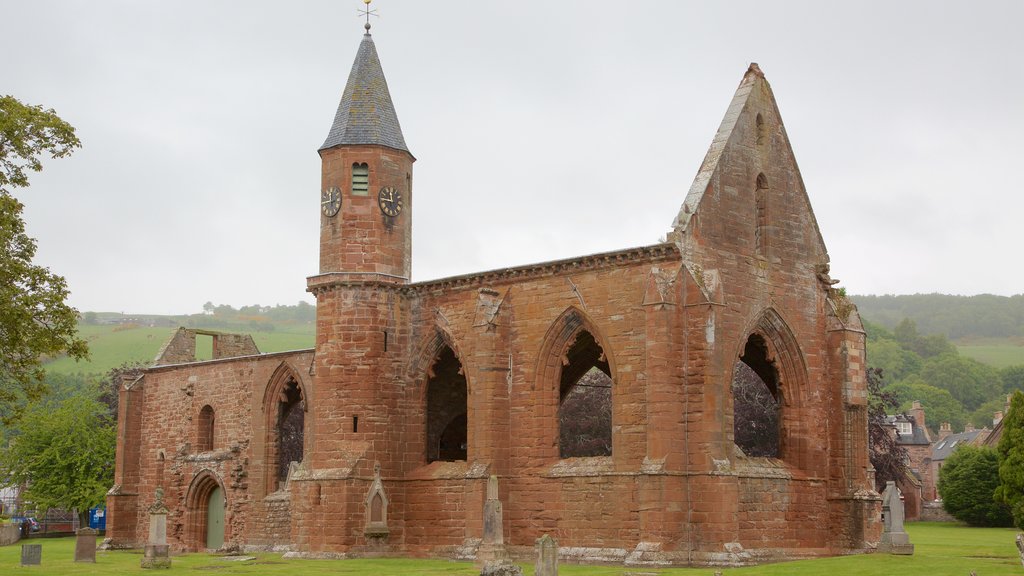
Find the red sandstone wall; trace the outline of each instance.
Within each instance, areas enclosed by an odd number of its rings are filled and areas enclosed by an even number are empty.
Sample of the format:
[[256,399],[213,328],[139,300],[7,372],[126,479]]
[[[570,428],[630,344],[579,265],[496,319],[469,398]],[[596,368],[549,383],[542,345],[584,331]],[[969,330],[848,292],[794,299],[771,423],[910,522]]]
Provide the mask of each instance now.
[[[189,533],[189,512],[185,503],[191,482],[202,470],[212,473],[224,488],[227,507],[225,517],[225,542],[260,544],[273,541],[280,527],[269,526],[265,519],[271,515],[264,508],[263,466],[265,425],[262,417],[264,393],[274,372],[285,362],[295,367],[300,374],[307,370],[313,354],[309,352],[294,352],[231,360],[208,361],[149,371],[136,387],[131,399],[132,415],[118,423],[126,435],[119,444],[133,451],[135,456],[117,462],[123,491],[138,494],[138,508],[143,511],[153,502],[156,488],[161,485],[165,490],[164,501],[171,511],[168,520],[168,539],[175,549],[196,547],[198,535]],[[208,404],[215,412],[213,451],[197,453],[192,448],[196,443],[199,411]],[[112,520],[118,535],[135,545],[144,544],[148,533],[148,519],[141,512],[136,522],[122,522],[120,515]],[[158,461],[161,452],[164,456],[163,464]],[[262,529],[253,528],[262,522]]]

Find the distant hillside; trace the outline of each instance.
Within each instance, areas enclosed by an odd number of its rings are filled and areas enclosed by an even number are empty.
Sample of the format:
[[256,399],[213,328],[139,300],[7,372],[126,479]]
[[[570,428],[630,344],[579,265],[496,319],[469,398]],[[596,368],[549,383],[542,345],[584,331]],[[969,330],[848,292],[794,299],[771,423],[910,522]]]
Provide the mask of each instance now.
[[851,296],[863,318],[891,329],[906,317],[915,322],[919,331],[924,334],[945,334],[950,340],[963,341],[982,339],[1024,338],[1024,293],[1009,297],[992,295],[960,296],[937,294],[916,294],[912,295]]
[[[176,329],[181,326],[227,332],[251,334],[261,353],[313,348],[315,340],[315,307],[306,303],[295,306],[264,307],[257,305],[235,309],[231,306],[207,304],[203,313],[177,316],[91,312],[83,313],[78,332],[89,343],[90,357],[88,361],[77,362],[65,357],[53,359],[45,363],[44,368],[53,374],[101,374],[127,362],[151,363]],[[212,350],[198,347],[197,359],[209,359],[212,355]]]

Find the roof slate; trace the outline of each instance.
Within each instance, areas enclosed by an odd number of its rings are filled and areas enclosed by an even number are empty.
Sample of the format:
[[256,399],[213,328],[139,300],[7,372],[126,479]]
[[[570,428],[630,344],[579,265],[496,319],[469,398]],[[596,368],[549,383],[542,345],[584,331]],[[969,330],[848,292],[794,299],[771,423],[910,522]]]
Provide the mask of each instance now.
[[954,451],[956,447],[965,444],[972,444],[973,441],[983,430],[974,430],[967,432],[959,433],[950,435],[936,443],[932,451],[931,457],[932,461],[943,461]]
[[375,144],[409,152],[394,108],[376,49],[371,36],[367,33],[363,37],[337,110],[336,116],[325,141],[319,151],[341,145]]

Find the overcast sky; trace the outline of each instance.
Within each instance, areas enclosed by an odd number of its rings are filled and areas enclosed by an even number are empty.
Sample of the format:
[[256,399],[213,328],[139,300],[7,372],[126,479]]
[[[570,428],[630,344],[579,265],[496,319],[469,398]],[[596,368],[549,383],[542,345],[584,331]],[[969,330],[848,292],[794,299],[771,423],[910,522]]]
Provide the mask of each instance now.
[[[413,275],[420,280],[654,243],[668,231],[747,65],[757,61],[771,83],[829,252],[834,276],[853,294],[936,292],[963,294],[1024,292],[1019,221],[1024,210],[1024,32],[1024,2],[881,1],[877,2],[689,2],[378,0],[372,31],[407,143],[416,158]],[[30,234],[39,240],[38,261],[66,277],[79,310],[166,313],[197,313],[206,301],[235,305],[310,302],[304,278],[317,272],[320,164],[316,151],[325,138],[363,32],[359,0],[247,1],[237,0],[0,0],[0,93],[51,108],[76,127],[84,147],[69,159],[47,161],[28,189],[19,190]]]

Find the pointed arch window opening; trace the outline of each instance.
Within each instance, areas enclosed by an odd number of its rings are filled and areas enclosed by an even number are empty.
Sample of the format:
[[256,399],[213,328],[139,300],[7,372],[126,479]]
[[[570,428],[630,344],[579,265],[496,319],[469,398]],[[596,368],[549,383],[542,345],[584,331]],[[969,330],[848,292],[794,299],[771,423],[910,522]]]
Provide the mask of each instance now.
[[209,405],[204,405],[200,412],[198,417],[197,428],[196,451],[201,453],[214,450],[215,416],[215,410]]
[[428,463],[436,461],[464,461],[468,459],[468,401],[467,384],[461,363],[450,346],[444,346],[438,354],[428,374],[427,390],[426,431],[426,459]]
[[783,402],[778,369],[769,354],[767,342],[758,334],[751,334],[746,342],[743,353],[734,365],[732,385],[734,440],[735,444],[746,456],[780,458],[782,454],[781,427]]
[[280,487],[287,479],[292,462],[301,463],[304,457],[305,403],[302,391],[297,382],[292,378],[286,383],[278,397],[277,408],[277,424],[275,429],[276,453],[275,475],[276,487]]
[[608,362],[600,345],[589,331],[581,330],[562,358],[560,381],[558,418],[559,430],[559,453],[561,458],[605,456],[612,456],[612,392],[613,382]]
[[755,243],[757,255],[764,258],[768,258],[768,203],[769,187],[767,178],[763,173],[759,173],[756,180],[755,197]]

